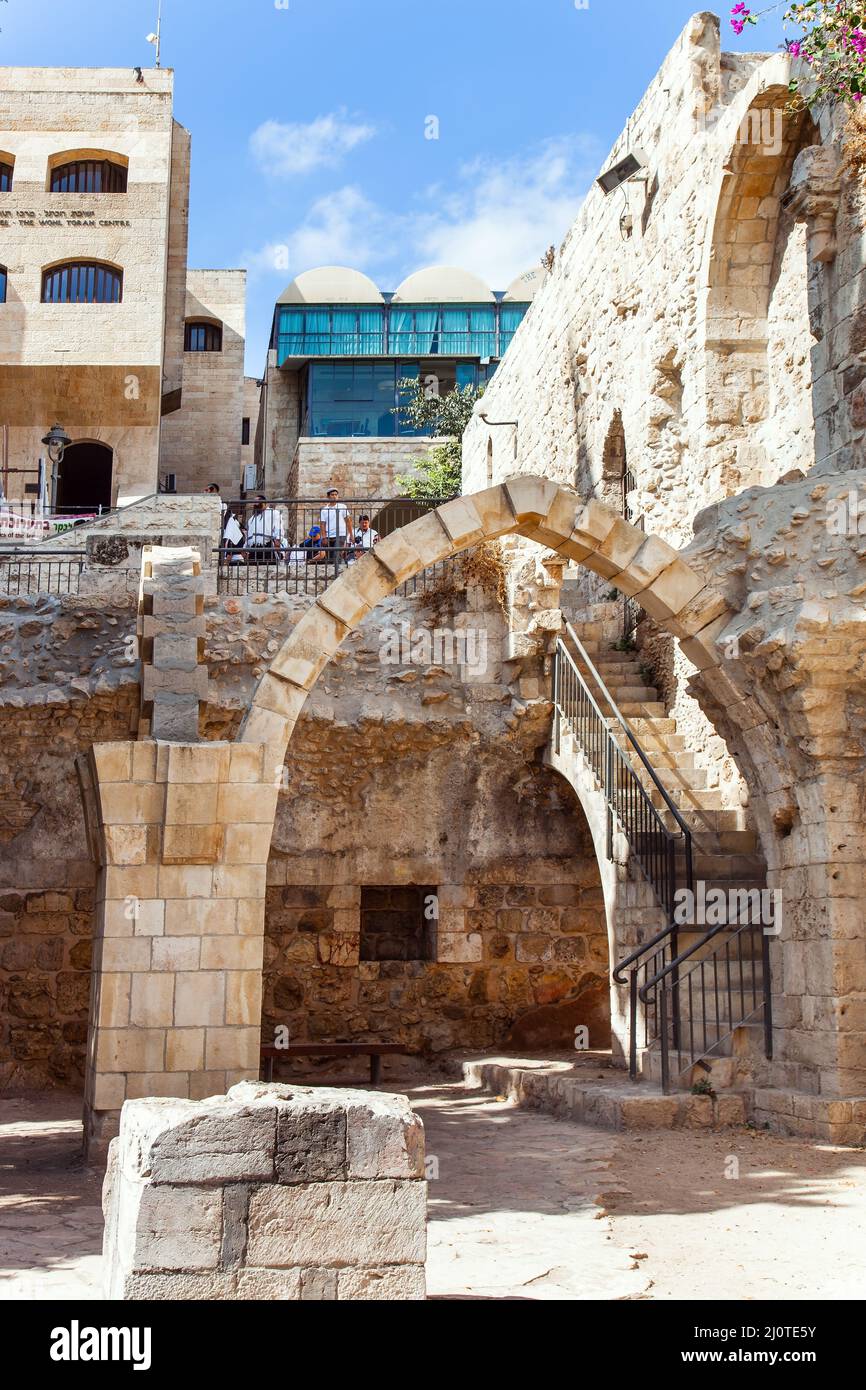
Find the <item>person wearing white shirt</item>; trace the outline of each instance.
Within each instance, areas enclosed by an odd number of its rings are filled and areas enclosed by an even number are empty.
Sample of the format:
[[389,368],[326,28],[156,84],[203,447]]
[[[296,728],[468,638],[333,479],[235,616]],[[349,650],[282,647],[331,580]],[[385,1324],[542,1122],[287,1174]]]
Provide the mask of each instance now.
[[248,558],[251,563],[277,563],[285,540],[281,513],[275,507],[267,505],[266,497],[258,494],[255,508],[249,520],[247,531]]
[[354,529],[347,505],[339,500],[339,491],[335,488],[327,490],[328,506],[323,509],[320,516],[323,537],[330,558],[337,568],[348,545],[354,544]]
[[362,515],[359,519],[359,527],[355,535],[354,543],[349,553],[349,559],[359,559],[364,553],[372,549],[380,540],[379,534],[371,528],[369,515]]

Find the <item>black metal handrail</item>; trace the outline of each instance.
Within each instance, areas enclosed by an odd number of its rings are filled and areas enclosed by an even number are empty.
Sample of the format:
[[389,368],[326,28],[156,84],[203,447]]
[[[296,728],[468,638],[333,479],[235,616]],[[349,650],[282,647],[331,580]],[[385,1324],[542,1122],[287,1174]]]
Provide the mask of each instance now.
[[[681,1075],[709,1056],[738,1029],[762,1014],[765,1057],[773,1058],[773,1029],[769,939],[765,924],[751,920],[737,925],[738,917],[709,928],[700,939],[656,971],[639,990],[639,998],[657,1019],[657,1036],[660,1042],[663,1092],[670,1090],[672,1053],[676,1058],[676,1075]],[[695,1016],[695,993],[701,1001],[700,1019]],[[758,962],[762,965],[760,987],[755,974]],[[743,946],[747,938],[752,952],[744,957]],[[756,932],[760,940],[760,954],[754,950]],[[700,954],[718,938],[718,943],[709,953]],[[736,959],[732,961],[730,948],[736,943]],[[689,970],[682,971],[688,961],[695,961]],[[697,989],[693,982],[695,976],[700,976]],[[710,969],[710,990],[706,980]]]
[[[559,719],[568,718],[589,762],[606,795],[608,810],[608,859],[612,858],[612,829],[614,817],[619,821],[631,850],[669,920],[673,915],[677,888],[676,859],[677,841],[681,838],[685,864],[685,888],[693,889],[692,832],[649,760],[629,723],[625,719],[571,624],[566,624],[565,632],[609,708],[609,715],[605,717],[563,638],[557,639],[554,700],[557,711],[557,747],[559,736]],[[608,718],[616,722],[678,828],[678,833],[670,830],[650,798],[634,767],[609,728]],[[563,692],[566,705],[576,696],[582,707],[582,718],[573,719],[563,704]],[[581,734],[581,724],[590,726]]]
[[79,592],[81,575],[86,561],[85,551],[79,550],[46,550],[15,547],[8,550],[0,549],[0,596],[16,597],[34,594],[75,594]]
[[[554,671],[555,741],[559,752],[562,718],[567,718],[604,793],[607,807],[607,857],[613,859],[613,821],[616,817],[624,832],[634,858],[665,915],[667,925],[648,941],[640,944],[612,971],[615,983],[629,986],[629,1070],[636,1077],[639,1024],[638,996],[640,985],[676,956],[678,941],[674,909],[678,889],[677,846],[681,840],[685,871],[685,888],[694,891],[692,834],[572,626],[566,624],[566,633],[607,705],[610,714],[605,716],[563,638],[558,638]],[[652,801],[625,751],[620,747],[610,727],[609,719],[617,725],[678,828],[672,832]],[[644,1047],[652,1041],[658,1026],[657,1013],[651,1001],[642,1018]],[[632,972],[626,981],[625,970]]]

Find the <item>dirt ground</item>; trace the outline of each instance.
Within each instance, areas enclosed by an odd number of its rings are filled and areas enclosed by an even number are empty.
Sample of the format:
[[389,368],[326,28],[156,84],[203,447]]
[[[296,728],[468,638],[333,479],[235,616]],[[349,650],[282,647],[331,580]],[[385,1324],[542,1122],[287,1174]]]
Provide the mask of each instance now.
[[[866,1153],[738,1129],[710,1134],[690,1131],[614,1134],[524,1111],[488,1095],[436,1079],[406,1089],[424,1119],[430,1164],[428,1290],[431,1298],[499,1300],[862,1299],[866,1290]],[[0,1299],[97,1299],[101,1297],[101,1174],[81,1163],[80,1098],[63,1094],[0,1100]]]

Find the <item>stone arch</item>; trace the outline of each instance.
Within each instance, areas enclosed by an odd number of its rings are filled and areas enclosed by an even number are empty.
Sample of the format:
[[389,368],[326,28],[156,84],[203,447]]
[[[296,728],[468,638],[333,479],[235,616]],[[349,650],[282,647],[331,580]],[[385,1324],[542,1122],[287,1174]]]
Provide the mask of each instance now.
[[540,543],[565,559],[579,562],[640,603],[659,626],[681,641],[684,653],[702,671],[720,662],[715,640],[733,615],[723,597],[667,543],[624,520],[615,509],[594,499],[584,502],[576,492],[541,477],[520,476],[488,489],[453,500],[386,537],[375,549],[344,572],[307,610],[259,682],[237,741],[270,746],[275,760],[282,762],[291,734],[311,689],[348,634],[385,598],[423,569],[480,543],[515,534]]
[[716,134],[723,155],[703,268],[706,392],[711,482],[725,494],[743,486],[772,483],[795,467],[809,468],[814,460],[814,423],[811,395],[814,350],[816,346],[814,290],[810,274],[808,199],[797,194],[797,183],[809,180],[809,157],[823,156],[820,134],[808,112],[790,113],[790,60],[780,55],[763,64],[732,106]]

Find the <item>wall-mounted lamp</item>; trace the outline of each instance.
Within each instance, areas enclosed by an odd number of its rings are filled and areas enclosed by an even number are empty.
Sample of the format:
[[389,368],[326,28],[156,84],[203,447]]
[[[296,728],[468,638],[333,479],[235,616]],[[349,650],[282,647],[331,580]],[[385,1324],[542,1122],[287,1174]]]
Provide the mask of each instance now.
[[637,149],[628,153],[616,164],[597,178],[596,182],[606,195],[614,192],[626,182],[647,182],[649,176],[648,167],[648,160],[641,150]]

